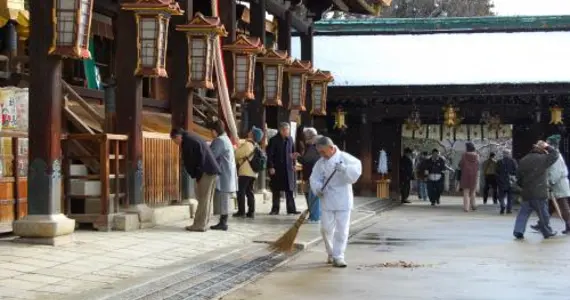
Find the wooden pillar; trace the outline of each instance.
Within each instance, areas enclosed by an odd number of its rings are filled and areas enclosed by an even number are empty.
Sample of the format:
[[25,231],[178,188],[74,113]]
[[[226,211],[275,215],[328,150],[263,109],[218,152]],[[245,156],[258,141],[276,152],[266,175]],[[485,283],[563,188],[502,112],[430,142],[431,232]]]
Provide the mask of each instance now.
[[368,122],[363,122],[360,126],[360,153],[359,157],[362,163],[362,176],[360,180],[361,184],[360,195],[363,196],[373,196],[375,193],[375,185],[373,179],[373,168],[372,145],[371,141],[373,137],[372,136],[371,124]]
[[[137,28],[133,12],[129,11],[120,10],[117,19],[117,36],[116,40],[117,46],[117,62],[115,68],[117,84],[116,94],[117,100],[117,115],[120,116],[117,120],[117,133],[128,135],[127,168],[126,172],[127,180],[127,194],[130,206],[135,207],[143,207],[143,192],[144,174],[142,158],[142,77],[133,75],[137,65]],[[122,2],[130,2],[132,1],[123,0]]]
[[[301,42],[301,60],[304,60],[314,62],[313,57],[313,29],[314,28],[310,27],[307,34],[302,34],[300,38]],[[311,91],[310,86],[311,85],[307,84],[307,91],[306,95],[305,102],[306,111],[301,112],[301,121],[303,125],[311,127],[313,126],[313,118],[310,113],[312,106]]]
[[[222,44],[225,45],[231,44],[236,40],[237,23],[236,0],[218,0],[220,20],[228,33],[227,37],[222,38]],[[233,75],[233,56],[231,52],[227,51],[223,51],[223,60],[224,64],[228,90],[230,94],[233,89],[234,80]],[[245,135],[248,130],[248,128],[243,127],[244,122],[242,121],[238,130],[238,134]],[[218,111],[221,117],[223,110],[221,107],[221,101],[219,101],[219,107]],[[232,103],[234,117],[236,112],[235,107],[235,103]]]
[[69,236],[74,230],[76,221],[66,218],[61,212],[62,190],[61,158],[62,96],[61,78],[62,72],[62,62],[60,57],[47,55],[53,39],[53,1],[30,1],[30,17],[32,18],[29,42],[30,72],[29,113],[31,122],[29,128],[29,163],[28,186],[28,216],[14,222],[13,227],[14,234],[21,237],[21,241],[28,241],[34,243],[54,244],[62,241],[58,237]]
[[103,84],[104,92],[104,98],[105,118],[104,131],[107,133],[112,133],[116,132],[116,82],[115,78],[111,77]]
[[[265,108],[262,104],[263,94],[263,69],[260,63],[255,65],[255,80],[254,84],[255,100],[249,102],[245,104],[246,108],[242,110],[242,122],[247,123],[243,126],[249,130],[251,126],[255,126],[259,128],[263,128],[266,121]],[[265,23],[266,9],[265,0],[258,0],[258,3],[251,2],[250,7],[250,32],[252,36],[260,38],[263,45],[265,45],[266,40]],[[248,116],[244,117],[245,113]]]
[[[187,59],[188,53],[188,45],[186,33],[174,30],[170,30],[168,40],[168,47],[170,54],[169,64],[167,67],[169,71],[169,100],[171,116],[171,124],[172,128],[182,128],[188,131],[192,131],[193,117],[193,90],[186,87],[189,68]],[[180,183],[181,197],[180,202],[186,203],[194,196],[193,181],[187,172],[181,159],[180,164]],[[193,14],[192,0],[178,2],[180,6],[185,13],[184,17],[175,17],[170,20],[171,28],[176,28],[176,26],[186,24]]]
[[[271,128],[278,128],[278,124],[281,122],[289,122],[290,118],[289,103],[289,80],[287,74],[284,72],[282,87],[282,107],[270,107],[266,108],[268,114],[267,119],[268,126]],[[287,11],[285,14],[285,18],[278,21],[278,29],[277,46],[279,50],[287,51],[288,54],[291,55],[291,31],[292,27],[291,22],[291,11]]]

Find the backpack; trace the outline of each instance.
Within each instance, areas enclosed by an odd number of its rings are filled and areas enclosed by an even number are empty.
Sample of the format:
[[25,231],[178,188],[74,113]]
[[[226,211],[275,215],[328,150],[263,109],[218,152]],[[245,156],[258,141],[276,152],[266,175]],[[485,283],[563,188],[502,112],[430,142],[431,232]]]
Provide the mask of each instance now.
[[251,167],[254,172],[258,173],[262,171],[266,168],[267,159],[266,155],[258,145],[255,145],[253,152],[250,156],[249,162]]

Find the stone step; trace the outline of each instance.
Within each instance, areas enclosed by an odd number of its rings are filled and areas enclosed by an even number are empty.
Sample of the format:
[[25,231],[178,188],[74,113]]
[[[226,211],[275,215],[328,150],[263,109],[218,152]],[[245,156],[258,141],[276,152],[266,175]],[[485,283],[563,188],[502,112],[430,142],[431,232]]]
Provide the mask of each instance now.
[[88,174],[88,170],[86,166],[79,164],[72,164],[70,167],[70,175],[73,176],[87,176]]
[[101,182],[94,180],[85,180],[87,181],[79,180],[72,180],[70,183],[70,196],[92,196],[96,197],[101,195]]
[[212,299],[218,297],[243,284],[248,282],[269,271],[285,260],[289,256],[269,251],[265,246],[253,245],[209,260],[200,264],[192,264],[188,267],[146,283],[134,287],[109,297],[103,297],[107,300],[129,300],[134,299],[157,300],[165,299],[176,300]]

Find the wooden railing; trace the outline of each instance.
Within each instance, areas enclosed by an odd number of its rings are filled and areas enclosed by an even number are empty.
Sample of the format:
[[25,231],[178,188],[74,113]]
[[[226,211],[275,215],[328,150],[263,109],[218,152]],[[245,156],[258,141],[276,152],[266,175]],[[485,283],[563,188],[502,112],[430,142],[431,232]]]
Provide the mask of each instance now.
[[[63,143],[64,161],[63,159],[65,207],[66,214],[80,223],[92,223],[95,228],[101,230],[111,230],[112,224],[112,215],[119,212],[119,206],[125,206],[124,199],[126,199],[126,190],[125,173],[127,169],[126,163],[127,143],[128,138],[126,135],[110,134],[69,134],[64,138]],[[82,176],[71,176],[71,165],[74,160],[80,160],[86,157],[92,159],[97,159],[99,163],[100,169],[99,174]],[[98,180],[100,183],[100,191],[99,195],[75,195],[70,193],[71,180]],[[71,210],[72,205],[71,201],[84,200],[88,198],[99,198],[101,207],[100,214],[73,214]],[[90,155],[75,155],[70,149],[74,142],[82,144],[87,143],[95,143],[99,145],[99,149],[98,153]]]
[[150,206],[156,206],[167,205],[180,200],[180,154],[179,147],[172,142],[168,134],[149,132],[143,132],[143,155],[144,183],[144,195],[145,203]]
[[4,130],[0,132],[0,192],[0,232],[8,232],[12,231],[12,222],[21,218],[27,215],[28,208],[27,193],[27,167],[28,163],[27,146],[27,133]]

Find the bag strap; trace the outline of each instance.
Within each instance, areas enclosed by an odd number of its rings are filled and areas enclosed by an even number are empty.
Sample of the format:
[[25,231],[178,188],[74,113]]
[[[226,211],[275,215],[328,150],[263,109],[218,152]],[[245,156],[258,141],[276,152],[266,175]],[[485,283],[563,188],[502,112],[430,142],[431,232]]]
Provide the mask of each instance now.
[[238,164],[237,169],[239,170],[244,163],[251,160],[253,157],[258,146],[253,142],[248,140],[254,147],[250,154],[245,157],[242,162]]

